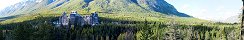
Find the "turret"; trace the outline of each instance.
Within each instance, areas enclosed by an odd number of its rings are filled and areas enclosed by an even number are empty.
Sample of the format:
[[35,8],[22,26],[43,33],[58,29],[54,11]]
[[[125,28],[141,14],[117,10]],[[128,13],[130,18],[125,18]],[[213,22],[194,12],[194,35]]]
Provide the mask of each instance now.
[[65,12],[64,12],[60,18],[59,17],[59,22],[60,22],[62,26],[68,26],[69,21],[67,16]]
[[75,24],[76,16],[77,15],[76,11],[72,11],[69,18],[70,18],[70,25],[74,25]]
[[99,13],[95,12],[94,13],[93,12],[91,16],[92,18],[92,24],[90,25],[95,25],[99,24],[99,19],[98,14]]

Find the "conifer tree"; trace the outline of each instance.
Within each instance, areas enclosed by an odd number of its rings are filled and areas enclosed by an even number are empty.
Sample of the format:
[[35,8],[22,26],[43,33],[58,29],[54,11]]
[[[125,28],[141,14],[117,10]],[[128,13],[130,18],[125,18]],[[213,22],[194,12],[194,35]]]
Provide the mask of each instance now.
[[[244,33],[244,29],[243,31],[244,27],[243,25],[244,17],[244,7],[242,9],[242,13],[241,18],[242,16],[241,21],[241,33],[242,35],[241,40],[243,40],[243,36],[244,36],[242,33]],[[243,7],[244,5],[244,0],[242,0],[243,4]]]

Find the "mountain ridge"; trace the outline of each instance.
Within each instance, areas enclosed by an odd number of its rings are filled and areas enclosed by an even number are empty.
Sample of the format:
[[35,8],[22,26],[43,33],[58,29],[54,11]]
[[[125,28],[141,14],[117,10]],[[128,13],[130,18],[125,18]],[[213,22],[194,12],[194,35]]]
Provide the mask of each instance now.
[[[186,14],[182,13],[181,13],[176,10],[173,5],[170,4],[163,0],[26,0],[24,1],[19,3],[8,7],[1,11],[0,10],[1,17],[13,16],[15,15],[26,14],[37,13],[41,11],[42,12],[43,10],[48,11],[52,11],[60,13],[64,11],[79,10],[86,10],[90,12],[98,11],[99,12],[137,12],[148,13],[152,13],[150,12],[156,13],[156,12],[171,16],[188,17],[192,17]],[[132,9],[134,10],[131,10]]]

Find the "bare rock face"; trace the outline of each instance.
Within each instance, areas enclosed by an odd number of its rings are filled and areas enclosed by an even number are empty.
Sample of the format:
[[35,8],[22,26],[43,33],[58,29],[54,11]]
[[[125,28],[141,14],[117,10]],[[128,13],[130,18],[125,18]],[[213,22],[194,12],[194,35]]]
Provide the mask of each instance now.
[[1,13],[0,17],[5,17],[18,15],[23,14],[28,14],[34,11],[39,9],[39,8],[47,6],[47,5],[52,3],[56,1],[57,0],[24,0],[18,3],[7,7],[2,10],[0,10],[0,15]]
[[[105,12],[115,11],[119,11],[134,12],[139,12],[137,11],[142,12],[150,11],[157,12],[164,14],[176,16],[183,17],[192,17],[186,14],[182,13],[181,13],[176,10],[174,6],[168,3],[164,0],[105,0],[101,1],[93,0],[95,2],[91,2],[89,6],[88,5],[88,9],[90,7],[94,7],[92,6],[97,7],[99,8],[91,8],[91,10],[100,10],[100,8],[104,10],[102,11],[106,10]],[[133,9],[134,10],[129,10],[129,9]],[[138,7],[136,8],[133,7]]]
[[[178,12],[174,7],[174,6],[168,3],[164,0],[131,0],[133,1],[137,1],[137,2],[140,6],[147,8],[145,9],[151,10],[162,13],[169,15],[174,15],[182,17],[191,17],[189,15],[182,13]],[[142,6],[143,5],[148,5],[146,6]]]
[[[48,10],[54,10],[61,11],[56,9],[67,9],[71,10],[78,9],[85,9],[89,11],[108,12],[108,13],[115,12],[115,13],[122,12],[129,12],[127,13],[131,12],[146,13],[156,12],[172,16],[187,17],[192,17],[188,15],[183,13],[178,12],[174,7],[174,6],[168,3],[164,0],[71,0],[73,1],[67,0],[26,0],[24,1],[19,3],[8,7],[0,11],[0,17],[15,16],[15,15],[28,14],[39,12],[43,12],[41,10],[47,9]],[[81,6],[79,7],[70,6],[70,4],[78,6]],[[74,9],[70,9],[73,7],[74,7]],[[64,4],[66,5],[63,5]]]

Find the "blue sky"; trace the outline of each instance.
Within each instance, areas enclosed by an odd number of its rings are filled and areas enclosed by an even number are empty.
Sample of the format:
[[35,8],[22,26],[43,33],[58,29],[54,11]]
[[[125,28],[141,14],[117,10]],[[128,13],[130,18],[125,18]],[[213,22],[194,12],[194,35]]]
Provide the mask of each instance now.
[[209,20],[215,20],[213,21],[219,20],[223,20],[229,17],[237,15],[240,13],[241,13],[242,1],[240,0],[164,0],[171,4],[180,12],[182,12],[197,18]]
[[[182,12],[197,18],[209,20],[223,20],[229,17],[234,16],[239,14],[237,13],[241,13],[241,8],[242,4],[241,0],[166,0],[166,1],[174,6],[175,6],[176,9],[180,12]],[[0,10],[6,7],[17,3],[21,1],[19,0],[0,0]]]

